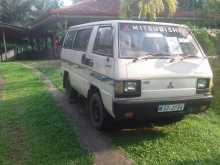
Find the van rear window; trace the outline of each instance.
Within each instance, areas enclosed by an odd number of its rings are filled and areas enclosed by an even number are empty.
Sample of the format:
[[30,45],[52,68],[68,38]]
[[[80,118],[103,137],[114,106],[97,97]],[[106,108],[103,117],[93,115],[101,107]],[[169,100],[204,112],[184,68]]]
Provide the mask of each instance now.
[[75,40],[76,32],[74,31],[69,31],[66,36],[63,46],[65,49],[72,49],[74,38]]
[[79,30],[77,33],[74,44],[73,45],[73,49],[81,51],[86,51],[90,37],[92,30],[93,29],[82,29],[84,30]]

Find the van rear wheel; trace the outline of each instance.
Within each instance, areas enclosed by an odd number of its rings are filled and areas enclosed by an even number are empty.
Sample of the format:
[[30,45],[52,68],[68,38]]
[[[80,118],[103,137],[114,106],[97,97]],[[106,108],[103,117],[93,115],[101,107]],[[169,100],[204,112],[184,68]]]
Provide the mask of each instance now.
[[99,94],[96,92],[92,94],[89,100],[89,109],[90,119],[92,124],[96,129],[100,130],[104,130],[110,128],[110,127],[112,123],[112,118],[105,109],[101,98]]

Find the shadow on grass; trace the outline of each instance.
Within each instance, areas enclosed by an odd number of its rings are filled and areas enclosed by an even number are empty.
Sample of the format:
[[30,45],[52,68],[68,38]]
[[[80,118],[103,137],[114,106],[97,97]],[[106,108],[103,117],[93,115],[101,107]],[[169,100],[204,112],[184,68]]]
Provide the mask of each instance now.
[[151,125],[145,126],[140,126],[139,124],[132,128],[126,128],[114,130],[108,133],[113,139],[113,144],[118,147],[119,146],[123,148],[125,147],[132,146],[141,145],[144,143],[142,142],[150,141],[154,141],[165,138],[167,135],[167,133],[160,129],[159,128],[150,126]]
[[142,137],[148,137],[148,139],[153,139],[162,138],[166,136],[166,133],[163,131],[155,127],[149,127],[151,126],[146,127],[148,126],[142,127],[139,126],[135,128],[128,128],[113,130],[110,132],[108,133],[112,136],[117,137],[127,137],[131,138],[135,137],[133,138]]

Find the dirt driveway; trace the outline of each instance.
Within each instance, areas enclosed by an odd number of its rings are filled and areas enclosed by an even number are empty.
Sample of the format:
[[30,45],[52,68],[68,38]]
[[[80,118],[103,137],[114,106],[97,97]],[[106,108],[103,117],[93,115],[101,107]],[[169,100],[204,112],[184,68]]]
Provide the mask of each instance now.
[[[111,138],[107,134],[99,132],[92,127],[88,118],[88,115],[85,115],[85,109],[81,104],[77,103],[70,104],[67,97],[66,97],[64,93],[63,93],[55,87],[49,79],[34,68],[31,67],[31,68],[35,74],[37,74],[41,77],[43,81],[48,87],[48,88],[55,100],[64,112],[69,121],[75,126],[74,129],[76,129],[76,133],[78,134],[81,145],[89,151],[95,154],[95,164],[98,165],[130,165],[134,162],[130,160],[123,155],[120,150],[116,149],[112,147]],[[31,66],[24,65],[29,68]]]

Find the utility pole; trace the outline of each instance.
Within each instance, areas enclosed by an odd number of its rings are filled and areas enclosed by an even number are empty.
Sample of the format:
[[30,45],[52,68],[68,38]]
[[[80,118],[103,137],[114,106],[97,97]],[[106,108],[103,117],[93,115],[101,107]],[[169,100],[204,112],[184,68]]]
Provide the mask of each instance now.
[[1,62],[3,62],[2,52],[0,52]]
[[3,62],[3,53],[4,52],[0,51],[1,62]]
[[68,28],[68,21],[69,20],[65,19],[64,24],[64,28],[65,34],[67,32]]
[[7,61],[7,49],[6,40],[5,31],[3,31],[2,35],[3,33],[3,41],[5,54],[5,58]]

